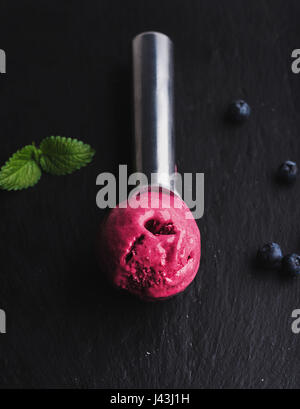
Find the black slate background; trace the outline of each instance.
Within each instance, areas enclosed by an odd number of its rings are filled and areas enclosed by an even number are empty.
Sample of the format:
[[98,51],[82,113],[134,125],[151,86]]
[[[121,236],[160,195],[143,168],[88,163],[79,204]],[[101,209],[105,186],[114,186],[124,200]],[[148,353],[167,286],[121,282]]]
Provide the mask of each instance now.
[[[0,192],[1,241],[0,252],[0,307],[7,312],[7,334],[0,336],[0,387],[23,388],[61,387],[86,388],[298,388],[300,380],[300,337],[291,332],[291,311],[300,307],[300,282],[284,280],[278,275],[254,270],[251,259],[259,244],[271,240],[280,242],[285,252],[300,251],[300,184],[288,189],[278,186],[273,179],[273,171],[285,159],[300,160],[300,76],[291,73],[291,51],[300,47],[300,3],[295,0],[202,0],[162,0],[18,1],[0,0],[0,47],[7,52],[7,75],[0,75],[0,164],[21,146],[54,134],[77,137],[92,145],[98,151],[93,164],[73,175],[59,178],[44,175],[36,188],[20,192]],[[130,163],[132,129],[131,110],[131,38],[144,30],[159,30],[170,36],[175,42],[177,151],[180,172],[205,172],[205,215],[199,222],[202,238],[202,260],[198,276],[185,294],[163,303],[145,304],[111,289],[96,266],[94,254],[94,238],[103,213],[96,206],[96,176],[103,171],[116,172],[120,163]],[[234,127],[223,122],[223,114],[229,101],[244,97],[254,109],[251,119],[244,127]]]

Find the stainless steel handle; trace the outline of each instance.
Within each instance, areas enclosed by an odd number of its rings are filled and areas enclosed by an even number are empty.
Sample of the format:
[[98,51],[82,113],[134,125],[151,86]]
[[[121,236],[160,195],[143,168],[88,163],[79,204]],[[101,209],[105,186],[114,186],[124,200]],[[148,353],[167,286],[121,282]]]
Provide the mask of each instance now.
[[174,76],[173,59],[173,45],[170,39],[166,35],[155,32],[146,32],[140,34],[133,39],[133,72],[134,94],[135,140],[135,163],[136,171],[146,173],[150,185],[150,177],[151,173],[157,173],[156,177],[153,182],[154,185],[160,185],[172,190],[170,182],[171,175],[175,173],[175,146],[174,123],[174,89],[173,80]]

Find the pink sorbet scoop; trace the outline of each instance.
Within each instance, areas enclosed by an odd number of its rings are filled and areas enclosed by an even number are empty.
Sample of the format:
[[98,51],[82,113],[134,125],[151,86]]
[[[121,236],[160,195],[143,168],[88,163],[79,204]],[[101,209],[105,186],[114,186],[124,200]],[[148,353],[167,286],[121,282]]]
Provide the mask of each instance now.
[[151,186],[141,186],[139,192],[112,210],[101,224],[98,248],[101,267],[105,269],[112,283],[116,286],[138,296],[144,300],[154,300],[165,299],[183,291],[193,280],[199,268],[201,250],[199,229],[188,207],[175,191],[173,180],[175,169],[175,153],[173,114],[173,48],[170,39],[162,33],[146,32],[134,37],[133,44],[134,96],[135,114],[135,160],[136,170],[145,174],[151,181]]

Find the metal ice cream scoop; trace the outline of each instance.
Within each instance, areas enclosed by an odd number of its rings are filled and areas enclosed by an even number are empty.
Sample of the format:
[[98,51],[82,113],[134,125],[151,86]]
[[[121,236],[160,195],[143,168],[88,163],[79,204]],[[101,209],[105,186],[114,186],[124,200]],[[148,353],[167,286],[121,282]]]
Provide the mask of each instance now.
[[[162,300],[173,296],[185,290],[197,274],[201,253],[200,245],[201,241],[199,229],[188,207],[174,190],[175,154],[173,102],[173,49],[171,41],[166,35],[154,32],[145,32],[134,38],[133,43],[134,103],[135,121],[135,161],[136,171],[146,174],[148,180],[133,190],[134,194],[110,211],[101,228],[99,242],[99,259],[114,285],[135,295],[146,301]],[[155,174],[155,178],[149,178]]]

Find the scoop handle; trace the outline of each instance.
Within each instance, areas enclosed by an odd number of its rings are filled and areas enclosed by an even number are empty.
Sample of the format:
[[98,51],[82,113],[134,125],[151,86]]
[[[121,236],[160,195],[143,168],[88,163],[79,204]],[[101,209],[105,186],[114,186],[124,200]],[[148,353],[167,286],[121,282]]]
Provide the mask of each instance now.
[[135,165],[136,171],[145,173],[150,183],[151,172],[157,174],[152,184],[162,186],[172,190],[171,176],[175,171],[175,146],[174,123],[174,86],[173,45],[169,37],[161,33],[155,32],[145,32],[136,36],[133,40],[133,69],[134,103],[135,145]]

